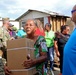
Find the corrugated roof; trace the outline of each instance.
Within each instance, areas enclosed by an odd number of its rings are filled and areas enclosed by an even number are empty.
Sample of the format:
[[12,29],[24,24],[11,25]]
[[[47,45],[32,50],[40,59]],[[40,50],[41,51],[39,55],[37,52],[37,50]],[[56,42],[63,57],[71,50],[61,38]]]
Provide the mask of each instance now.
[[29,10],[26,11],[26,12],[16,19],[14,20],[19,21],[19,19],[20,19],[25,16],[29,13],[33,11],[35,11],[47,14],[53,16],[60,16],[69,18],[69,16],[66,16],[59,13],[54,12],[47,10],[42,11],[29,9]]

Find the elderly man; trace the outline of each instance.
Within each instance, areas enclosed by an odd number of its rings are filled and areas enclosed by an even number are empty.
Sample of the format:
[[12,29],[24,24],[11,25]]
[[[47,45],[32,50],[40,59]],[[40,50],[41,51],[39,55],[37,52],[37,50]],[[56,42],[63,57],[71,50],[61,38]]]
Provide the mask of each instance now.
[[[63,66],[63,71],[62,75],[76,75],[76,29],[75,28],[68,41],[65,46],[64,49],[64,56],[63,61],[64,59]],[[75,27],[76,27],[76,10],[76,5],[75,5],[72,10],[71,12],[72,14],[72,19],[75,24]]]

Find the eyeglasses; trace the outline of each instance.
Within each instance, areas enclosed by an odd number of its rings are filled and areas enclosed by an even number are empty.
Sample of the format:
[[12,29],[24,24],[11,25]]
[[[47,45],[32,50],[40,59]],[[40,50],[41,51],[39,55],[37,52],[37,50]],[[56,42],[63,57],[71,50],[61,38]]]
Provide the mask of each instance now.
[[74,10],[72,10],[71,13],[74,13],[76,10],[76,9]]

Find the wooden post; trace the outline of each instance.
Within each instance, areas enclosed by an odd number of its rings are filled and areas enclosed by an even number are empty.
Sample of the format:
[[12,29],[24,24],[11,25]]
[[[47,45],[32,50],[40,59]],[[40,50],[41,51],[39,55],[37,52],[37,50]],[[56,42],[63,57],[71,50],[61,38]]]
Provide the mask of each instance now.
[[56,24],[56,16],[54,19],[54,31],[56,32],[57,29]]
[[53,17],[51,17],[50,22],[52,26],[51,29],[54,30],[53,23]]
[[61,28],[60,22],[60,18],[57,18],[57,31],[60,31],[60,26]]

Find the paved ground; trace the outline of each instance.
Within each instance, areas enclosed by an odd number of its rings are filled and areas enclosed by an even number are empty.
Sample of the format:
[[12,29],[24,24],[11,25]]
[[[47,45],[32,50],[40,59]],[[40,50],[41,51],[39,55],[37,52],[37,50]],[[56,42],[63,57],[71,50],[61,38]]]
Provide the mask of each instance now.
[[59,75],[60,71],[60,69],[59,68],[55,68],[54,74],[57,75]]
[[[59,68],[55,67],[54,68],[54,75],[59,75],[60,71]],[[51,75],[50,71],[49,70],[47,75]]]
[[[59,75],[60,71],[59,67],[59,63],[54,63],[54,75]],[[47,75],[51,75],[50,70]],[[50,64],[48,61],[48,69]]]

